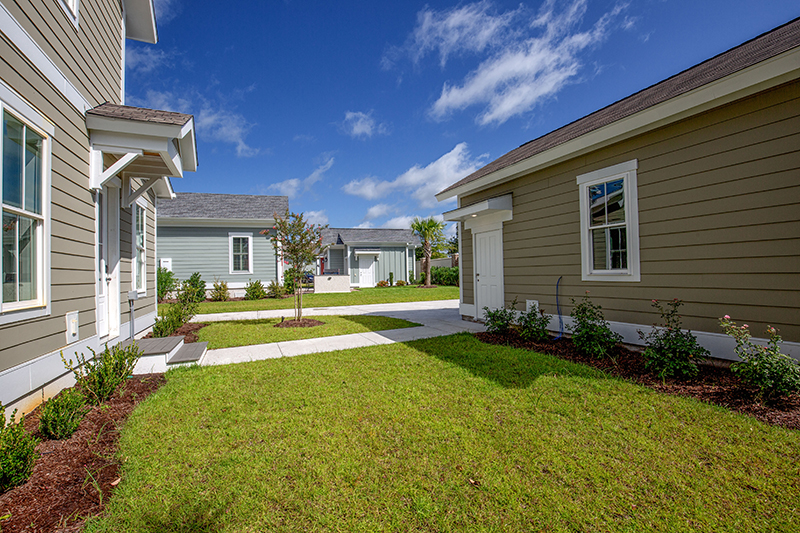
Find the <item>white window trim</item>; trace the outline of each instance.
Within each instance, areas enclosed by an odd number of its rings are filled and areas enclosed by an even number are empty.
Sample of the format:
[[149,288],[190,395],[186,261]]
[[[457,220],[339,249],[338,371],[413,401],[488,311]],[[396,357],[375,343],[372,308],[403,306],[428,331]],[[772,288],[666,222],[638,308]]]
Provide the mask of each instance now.
[[[229,274],[233,275],[242,274],[253,274],[253,233],[237,232],[232,232],[228,234],[229,240]],[[233,264],[233,242],[234,238],[248,238],[248,271],[239,270],[241,271],[234,271]]]
[[[39,216],[41,223],[37,231],[38,243],[37,255],[41,258],[37,274],[37,283],[41,290],[36,300],[4,304],[0,300],[0,325],[49,315],[51,311],[51,259],[50,255],[51,245],[51,213],[50,200],[52,153],[52,139],[56,130],[51,123],[12,89],[0,80],[0,118],[4,111],[12,115],[43,138],[42,149],[42,212]],[[0,178],[0,206],[2,205],[2,182]],[[2,161],[2,147],[0,143],[0,164]],[[23,214],[25,210],[15,210]]]
[[70,20],[77,29],[79,24],[80,0],[61,0],[60,3],[62,8]]
[[[638,160],[634,159],[623,163],[577,176],[577,183],[579,187],[580,203],[580,226],[582,281],[641,282],[640,265],[638,192],[637,179]],[[589,214],[588,189],[591,185],[611,181],[620,178],[624,179],[626,235],[628,247],[628,268],[623,270],[594,270],[592,263],[592,243],[589,232],[590,219]]]
[[[131,220],[131,248],[132,252],[131,273],[131,290],[136,290],[139,296],[147,296],[147,214],[147,201],[141,197],[136,200],[132,207]],[[136,206],[142,207],[143,211],[144,250],[145,254],[144,275],[143,286],[139,289],[139,281],[137,271],[137,263],[138,259],[136,237]]]

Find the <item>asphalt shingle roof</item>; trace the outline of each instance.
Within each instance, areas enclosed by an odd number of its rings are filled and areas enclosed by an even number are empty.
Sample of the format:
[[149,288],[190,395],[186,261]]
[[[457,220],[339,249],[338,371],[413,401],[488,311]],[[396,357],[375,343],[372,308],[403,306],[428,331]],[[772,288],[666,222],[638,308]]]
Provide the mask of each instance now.
[[288,208],[288,196],[247,195],[197,193],[176,193],[176,199],[158,199],[158,218],[165,218],[234,219],[272,219],[274,214],[284,215]]
[[800,18],[798,18],[658,83],[525,144],[509,152],[447,188],[443,192],[459,187],[605,126],[746,68],[800,46]]
[[408,229],[390,229],[368,228],[328,228],[323,231],[323,240],[325,244],[379,243],[410,243],[418,245],[420,244],[419,238],[413,234],[412,230]]
[[105,103],[87,111],[87,115],[92,115],[109,118],[132,120],[136,121],[154,123],[183,126],[190,121],[193,117],[192,115],[175,112],[127,106],[108,103]]

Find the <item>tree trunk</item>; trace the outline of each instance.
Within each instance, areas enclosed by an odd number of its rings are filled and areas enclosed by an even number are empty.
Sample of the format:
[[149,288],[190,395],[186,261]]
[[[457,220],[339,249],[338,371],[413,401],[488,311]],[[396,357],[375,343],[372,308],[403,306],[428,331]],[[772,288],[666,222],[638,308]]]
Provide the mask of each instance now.
[[425,255],[425,272],[426,270],[425,286],[432,286],[431,273],[431,264],[432,248],[431,243],[426,241],[424,244],[423,250]]

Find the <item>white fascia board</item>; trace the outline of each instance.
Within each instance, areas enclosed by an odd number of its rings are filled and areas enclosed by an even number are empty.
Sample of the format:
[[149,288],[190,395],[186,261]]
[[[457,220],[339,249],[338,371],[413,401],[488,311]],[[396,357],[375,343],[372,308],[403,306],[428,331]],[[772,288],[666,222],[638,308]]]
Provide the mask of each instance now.
[[167,138],[171,139],[176,138],[180,138],[183,126],[172,124],[164,124],[119,118],[113,118],[87,114],[86,119],[86,123],[87,129],[121,133],[142,136]]
[[140,151],[151,152],[169,152],[170,139],[166,137],[161,137],[145,136],[100,130],[90,130],[90,143],[93,149],[102,151],[108,153],[128,153]]
[[511,213],[513,202],[511,193],[502,196],[488,199],[465,207],[443,213],[444,220],[449,221],[464,221],[470,218],[507,211]]
[[455,196],[462,196],[476,192],[616,143],[726,104],[772,88],[800,77],[800,46],[752,66],[624,118],[526,159],[456,188],[436,194],[437,201],[442,201]]
[[397,242],[376,242],[373,241],[369,242],[349,242],[345,244],[352,247],[355,246],[377,247],[386,246],[402,246],[404,247],[408,245],[407,241]]
[[186,227],[196,227],[201,226],[208,227],[213,226],[236,227],[248,226],[257,227],[264,229],[270,229],[274,223],[274,219],[232,219],[228,218],[224,219],[218,218],[213,219],[207,218],[170,218],[163,216],[159,216],[158,223],[163,226]]
[[172,177],[183,177],[183,169],[181,156],[175,142],[167,142],[167,150],[160,153],[161,158],[166,166],[169,170],[169,175]]
[[194,120],[192,119],[181,129],[181,134],[178,140],[180,150],[183,163],[183,169],[186,171],[196,171],[198,163],[197,149],[196,144],[196,137],[194,127]]
[[123,7],[125,18],[126,37],[130,39],[144,42],[154,44],[158,42],[157,28],[153,0],[123,0]]
[[169,177],[164,177],[157,182],[153,188],[156,194],[157,198],[168,199],[174,199],[176,196],[172,187],[171,182]]

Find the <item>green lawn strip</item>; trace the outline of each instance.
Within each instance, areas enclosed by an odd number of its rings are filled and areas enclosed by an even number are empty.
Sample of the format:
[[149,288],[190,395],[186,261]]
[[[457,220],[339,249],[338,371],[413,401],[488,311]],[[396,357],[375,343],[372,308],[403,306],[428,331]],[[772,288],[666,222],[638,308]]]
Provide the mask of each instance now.
[[[412,287],[368,288],[346,293],[303,294],[303,308],[341,306],[440,300],[459,299],[459,287],[439,287],[427,289]],[[294,308],[293,297],[282,299],[268,299],[244,301],[214,302],[201,302],[199,308],[198,314],[204,314],[263,310],[290,309]],[[164,310],[168,304],[160,304],[158,313],[163,314]]]
[[421,325],[400,319],[381,316],[365,315],[353,315],[351,316],[304,316],[304,318],[317,320],[325,323],[320,326],[296,328],[275,327],[282,319],[268,319],[233,321],[214,322],[198,331],[199,341],[209,341],[208,349],[213,349],[305,339],[413,327]]
[[406,343],[226,366],[178,369],[167,374],[168,384],[137,408],[122,431],[122,479],[104,516],[91,521],[86,531],[685,531],[793,531],[798,523],[800,434],[689,399],[665,395],[553,357],[481,343],[467,333]]

